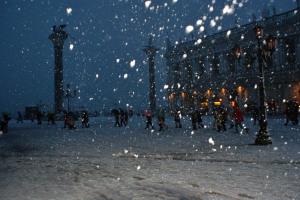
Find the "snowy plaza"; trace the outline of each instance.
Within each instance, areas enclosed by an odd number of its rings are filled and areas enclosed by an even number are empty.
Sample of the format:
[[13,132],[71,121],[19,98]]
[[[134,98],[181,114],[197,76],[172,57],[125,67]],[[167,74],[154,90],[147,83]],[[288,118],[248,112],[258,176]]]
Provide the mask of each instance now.
[[250,130],[247,134],[238,134],[231,130],[224,132],[217,132],[210,127],[212,121],[210,117],[204,117],[206,128],[192,131],[189,120],[184,121],[182,129],[175,129],[171,119],[167,119],[168,130],[162,132],[145,130],[143,117],[134,117],[130,119],[128,127],[113,127],[113,118],[108,117],[92,118],[91,128],[87,129],[80,128],[73,130],[62,129],[62,123],[55,126],[44,124],[40,126],[27,121],[23,125],[12,122],[10,134],[0,136],[0,199],[7,200],[22,199],[26,200],[41,199],[81,199],[87,200],[114,199],[118,200],[133,199],[177,199],[196,200],[209,199],[268,199],[273,200],[292,199],[296,200],[300,198],[300,145],[300,126],[283,126],[284,120],[280,118],[269,119],[273,145],[267,146],[258,146],[254,145],[256,127],[251,127],[251,123],[248,119]]
[[0,200],[300,200],[300,0],[100,0],[72,1],[50,0],[1,0],[0,5],[0,55]]

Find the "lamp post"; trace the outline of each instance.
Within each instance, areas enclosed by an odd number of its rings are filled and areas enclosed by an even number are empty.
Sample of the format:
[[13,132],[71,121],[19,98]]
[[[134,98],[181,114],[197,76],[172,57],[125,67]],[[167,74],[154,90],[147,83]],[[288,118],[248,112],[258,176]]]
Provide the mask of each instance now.
[[260,103],[259,122],[260,128],[257,135],[255,142],[256,145],[265,145],[272,144],[272,141],[268,133],[267,125],[267,117],[265,101],[266,97],[265,88],[265,79],[264,75],[265,65],[266,59],[270,57],[275,49],[276,41],[275,37],[270,36],[266,38],[268,39],[263,39],[264,35],[263,34],[263,29],[262,27],[257,25],[254,29],[256,35],[257,43],[258,47],[257,54],[259,69],[259,95]]
[[70,110],[70,98],[75,98],[77,94],[77,90],[76,89],[72,90],[71,91],[70,84],[67,84],[67,87],[65,91],[65,96],[67,99],[67,111],[69,114]]

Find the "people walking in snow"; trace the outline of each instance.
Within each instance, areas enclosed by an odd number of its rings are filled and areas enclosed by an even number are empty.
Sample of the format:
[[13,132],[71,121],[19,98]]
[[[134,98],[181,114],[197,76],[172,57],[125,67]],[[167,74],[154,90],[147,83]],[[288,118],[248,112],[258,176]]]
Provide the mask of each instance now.
[[191,116],[192,128],[193,130],[197,130],[198,115],[197,111],[196,110],[192,110],[191,112]]
[[37,124],[40,125],[42,124],[42,119],[43,115],[41,111],[37,111],[36,116],[37,120]]
[[286,125],[286,127],[289,123],[291,121],[293,125],[297,125],[299,123],[298,118],[299,106],[297,102],[291,100],[287,102],[286,105],[285,113],[286,117],[286,121],[284,125]]
[[7,133],[8,131],[8,124],[11,118],[10,118],[8,113],[2,113],[2,117],[0,125],[0,131],[4,132],[2,133]]
[[115,123],[114,126],[116,127],[120,127],[120,113],[118,109],[114,109],[112,110],[112,114],[113,114],[115,119]]
[[244,121],[243,115],[240,109],[237,104],[233,107],[233,115],[235,126],[236,132],[239,133],[239,128],[243,130],[244,130],[244,126],[243,128],[242,122]]
[[53,126],[55,123],[55,114],[51,112],[48,112],[47,117],[48,121],[48,125],[51,123]]
[[199,108],[196,112],[197,112],[197,120],[198,128],[204,128],[202,117],[202,112]]
[[254,104],[251,108],[251,112],[253,123],[253,125],[256,125],[257,122],[259,117],[259,110]]
[[120,126],[124,126],[122,125],[126,126],[125,117],[125,113],[123,109],[119,108],[120,118]]
[[158,113],[158,117],[157,115],[158,119],[159,131],[161,131],[165,129],[167,129],[167,125],[165,123],[165,113],[163,109],[164,108],[160,108],[159,112]]
[[179,109],[176,109],[175,113],[174,114],[175,127],[178,128],[182,128],[181,119],[181,113]]
[[226,127],[227,115],[227,111],[224,109],[226,108],[220,107],[216,110],[216,124],[217,130],[218,132],[222,131],[226,131],[227,130]]
[[129,119],[129,115],[128,111],[125,111],[124,114],[124,126],[127,126],[128,124]]
[[68,129],[76,129],[75,122],[75,121],[71,112],[65,112],[64,115],[64,128],[67,128],[68,126]]
[[146,118],[146,125],[145,129],[149,129],[149,128],[153,129],[154,128],[152,122],[152,114],[150,110],[146,110],[144,114],[144,115]]
[[82,128],[89,128],[89,116],[87,111],[83,111],[81,119],[82,123]]

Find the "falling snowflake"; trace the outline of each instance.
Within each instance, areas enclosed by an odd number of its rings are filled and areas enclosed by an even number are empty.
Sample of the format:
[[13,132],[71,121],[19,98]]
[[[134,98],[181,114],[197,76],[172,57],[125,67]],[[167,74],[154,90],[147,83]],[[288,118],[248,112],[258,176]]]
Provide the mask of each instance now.
[[210,26],[213,27],[217,26],[216,25],[216,22],[213,18],[210,22]]
[[203,27],[202,25],[199,30],[201,32],[203,32],[205,29],[204,25]]
[[186,26],[185,30],[186,34],[187,34],[191,33],[194,29],[195,28],[191,25],[187,25],[189,26]]
[[131,68],[135,67],[136,63],[136,60],[132,60],[131,62],[130,60],[130,66]]
[[197,20],[196,24],[197,26],[201,26],[203,24],[203,20],[199,19],[200,20]]
[[145,0],[144,3],[146,8],[149,8],[152,2],[151,0]]
[[234,6],[232,5],[233,6],[225,5],[223,9],[223,15],[227,14],[228,15],[233,13],[234,11]]
[[228,39],[231,34],[231,30],[228,30],[226,34],[226,36]]
[[208,144],[214,145],[215,145],[215,144],[214,140],[210,137],[208,141],[210,143]]
[[128,74],[126,74],[128,73],[124,74],[123,78],[126,79],[128,78]]
[[74,45],[72,44],[71,45],[70,43],[69,48],[71,51],[74,49]]
[[69,15],[73,14],[72,13],[72,8],[68,7],[70,8],[66,8],[66,13]]

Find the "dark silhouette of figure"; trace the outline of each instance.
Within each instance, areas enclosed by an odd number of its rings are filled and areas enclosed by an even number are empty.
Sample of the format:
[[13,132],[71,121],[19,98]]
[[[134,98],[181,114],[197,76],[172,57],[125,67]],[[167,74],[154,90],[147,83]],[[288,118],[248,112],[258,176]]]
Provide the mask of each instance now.
[[10,118],[8,113],[2,113],[2,116],[0,129],[3,133],[7,133],[8,131],[8,124],[11,118]]
[[127,126],[128,124],[129,116],[128,111],[125,111],[124,114],[124,126]]
[[23,116],[21,112],[19,110],[18,112],[17,123],[23,123]]
[[159,132],[160,131],[161,131],[165,129],[167,129],[167,125],[165,123],[165,113],[163,109],[164,108],[160,108],[159,112],[157,117],[158,117]]
[[175,113],[174,114],[175,127],[178,128],[182,128],[181,119],[181,113],[179,109],[176,109]]
[[67,126],[68,114],[65,110],[64,112],[64,128],[68,127]]
[[116,127],[120,127],[120,113],[118,109],[114,109],[112,110],[112,114],[113,114],[115,118],[115,122],[114,126]]
[[119,108],[120,116],[120,126],[124,126],[122,125],[126,126],[125,119],[125,113],[123,109]]
[[48,120],[48,126],[51,122],[52,125],[55,125],[55,114],[51,112],[48,112],[47,116]]
[[64,128],[67,128],[68,126],[68,129],[76,129],[74,115],[73,117],[73,113],[69,112],[65,112],[64,119]]
[[146,120],[146,125],[145,129],[149,129],[149,128],[153,129],[154,128],[152,122],[152,114],[150,110],[146,110],[144,116],[145,114]]
[[89,116],[87,111],[84,111],[82,114],[82,118],[81,116],[82,120],[82,127],[85,128],[89,128]]
[[200,109],[198,110],[197,111],[197,118],[198,128],[204,128],[202,117],[202,113]]
[[259,110],[254,104],[251,109],[251,112],[253,121],[253,125],[256,125],[257,121],[258,123],[259,114]]
[[43,115],[41,111],[37,111],[36,116],[37,120],[37,124],[40,125],[42,124],[42,119]]
[[286,108],[285,112],[286,116],[286,122],[287,123],[283,124],[287,126],[289,123],[291,121],[293,125],[297,125],[299,123],[298,118],[299,106],[297,102],[291,100],[286,103]]
[[235,124],[235,128],[237,133],[239,132],[238,128],[239,128],[243,130],[244,128],[242,124],[242,123],[244,120],[243,115],[239,107],[237,105],[233,107],[233,116]]
[[196,110],[193,110],[191,113],[192,128],[193,130],[197,130],[198,115]]
[[219,107],[216,111],[216,124],[217,130],[218,132],[223,131],[225,132],[227,130],[226,127],[227,116],[227,112],[223,107]]

